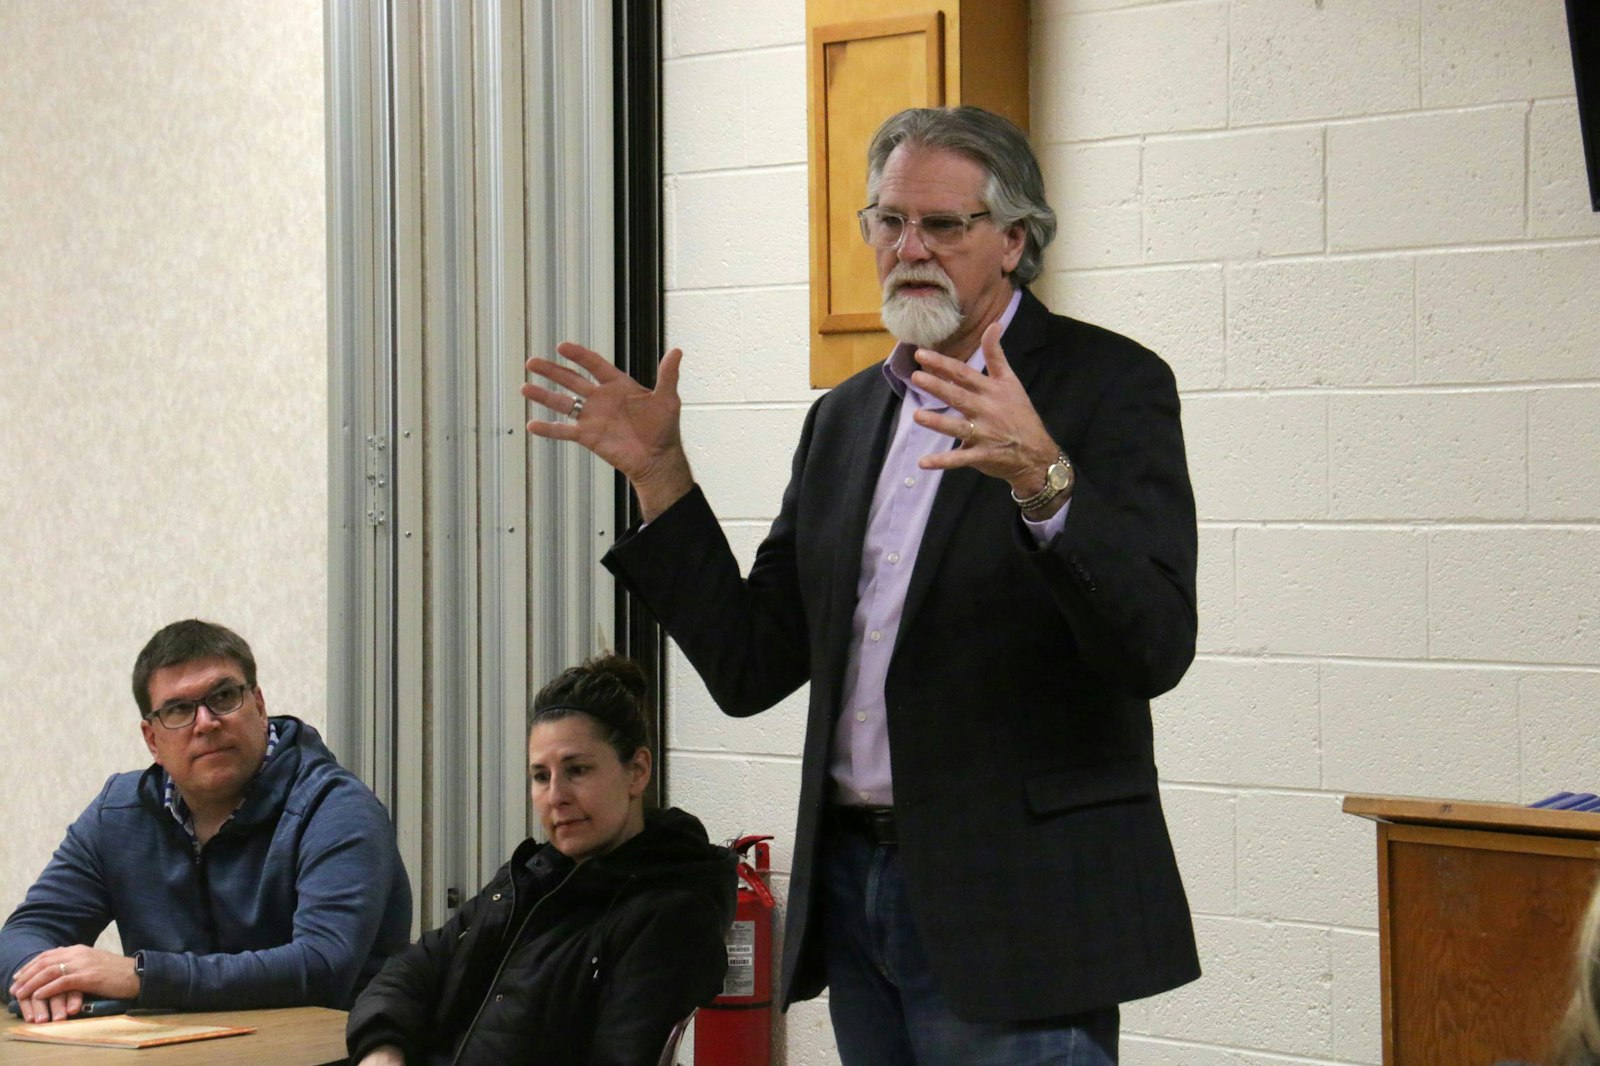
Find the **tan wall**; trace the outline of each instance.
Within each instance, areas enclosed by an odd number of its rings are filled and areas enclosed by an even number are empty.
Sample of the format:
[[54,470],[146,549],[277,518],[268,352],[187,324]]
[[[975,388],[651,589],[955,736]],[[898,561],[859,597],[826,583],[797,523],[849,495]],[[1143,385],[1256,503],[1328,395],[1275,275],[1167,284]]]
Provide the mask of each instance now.
[[326,351],[322,9],[319,0],[0,0],[0,561],[0,786],[6,830],[0,837],[0,915],[9,913],[107,774],[148,764],[127,682],[133,658],[149,635],[168,620],[197,615],[230,624],[254,644],[269,709],[324,723],[326,600]]

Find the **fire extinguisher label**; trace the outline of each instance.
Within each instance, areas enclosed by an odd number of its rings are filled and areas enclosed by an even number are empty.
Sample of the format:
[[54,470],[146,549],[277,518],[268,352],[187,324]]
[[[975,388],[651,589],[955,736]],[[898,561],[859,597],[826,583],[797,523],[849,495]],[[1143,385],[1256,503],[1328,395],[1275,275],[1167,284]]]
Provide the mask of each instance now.
[[728,969],[721,994],[725,996],[746,997],[755,995],[755,922],[751,920],[740,920],[733,923],[726,942],[728,961]]

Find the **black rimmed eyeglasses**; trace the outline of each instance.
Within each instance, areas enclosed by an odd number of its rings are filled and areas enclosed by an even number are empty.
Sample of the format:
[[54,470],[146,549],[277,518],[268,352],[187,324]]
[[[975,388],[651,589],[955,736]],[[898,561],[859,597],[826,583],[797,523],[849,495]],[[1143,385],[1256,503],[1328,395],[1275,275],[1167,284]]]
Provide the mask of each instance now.
[[144,716],[146,720],[155,719],[168,729],[178,729],[190,725],[195,719],[198,710],[202,705],[215,717],[222,717],[234,713],[242,706],[249,689],[242,684],[231,682],[219,686],[200,700],[181,700],[168,703]]

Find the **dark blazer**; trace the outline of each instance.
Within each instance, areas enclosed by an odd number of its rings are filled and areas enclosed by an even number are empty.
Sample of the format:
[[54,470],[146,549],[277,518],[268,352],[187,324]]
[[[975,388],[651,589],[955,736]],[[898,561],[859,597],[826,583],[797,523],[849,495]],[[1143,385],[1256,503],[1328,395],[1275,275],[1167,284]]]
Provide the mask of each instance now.
[[[1036,548],[1002,482],[966,468],[943,473],[912,577],[885,691],[900,849],[913,913],[935,976],[957,1015],[973,1021],[1042,1019],[1148,996],[1197,978],[1199,971],[1189,914],[1159,803],[1148,700],[1179,682],[1194,652],[1196,524],[1172,372],[1157,356],[1124,337],[1049,312],[1027,292],[1001,344],[1053,437],[1072,459],[1078,476],[1063,533],[1044,549]],[[815,880],[834,726],[839,711],[867,514],[899,400],[873,365],[823,396],[809,411],[779,515],[745,579],[699,489],[608,552],[605,563],[652,608],[730,716],[755,714],[811,682],[783,968],[784,1004],[817,995],[825,985]]]

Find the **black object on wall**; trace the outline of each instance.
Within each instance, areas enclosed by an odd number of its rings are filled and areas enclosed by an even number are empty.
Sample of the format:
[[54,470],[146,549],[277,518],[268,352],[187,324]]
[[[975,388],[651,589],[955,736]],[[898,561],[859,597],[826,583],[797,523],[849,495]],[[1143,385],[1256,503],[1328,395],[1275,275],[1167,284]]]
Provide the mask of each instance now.
[[[660,0],[613,0],[614,39],[616,307],[615,340],[617,365],[645,386],[654,386],[664,333],[660,77],[661,79]],[[615,599],[617,651],[638,661],[649,677],[655,768],[647,803],[659,807],[667,793],[664,757],[666,642],[660,626],[646,608],[618,582]],[[614,525],[619,534],[640,519],[637,502],[624,478],[615,476]]]
[[1579,115],[1586,161],[1592,209],[1600,213],[1600,0],[1566,0],[1568,24],[1574,68]]

